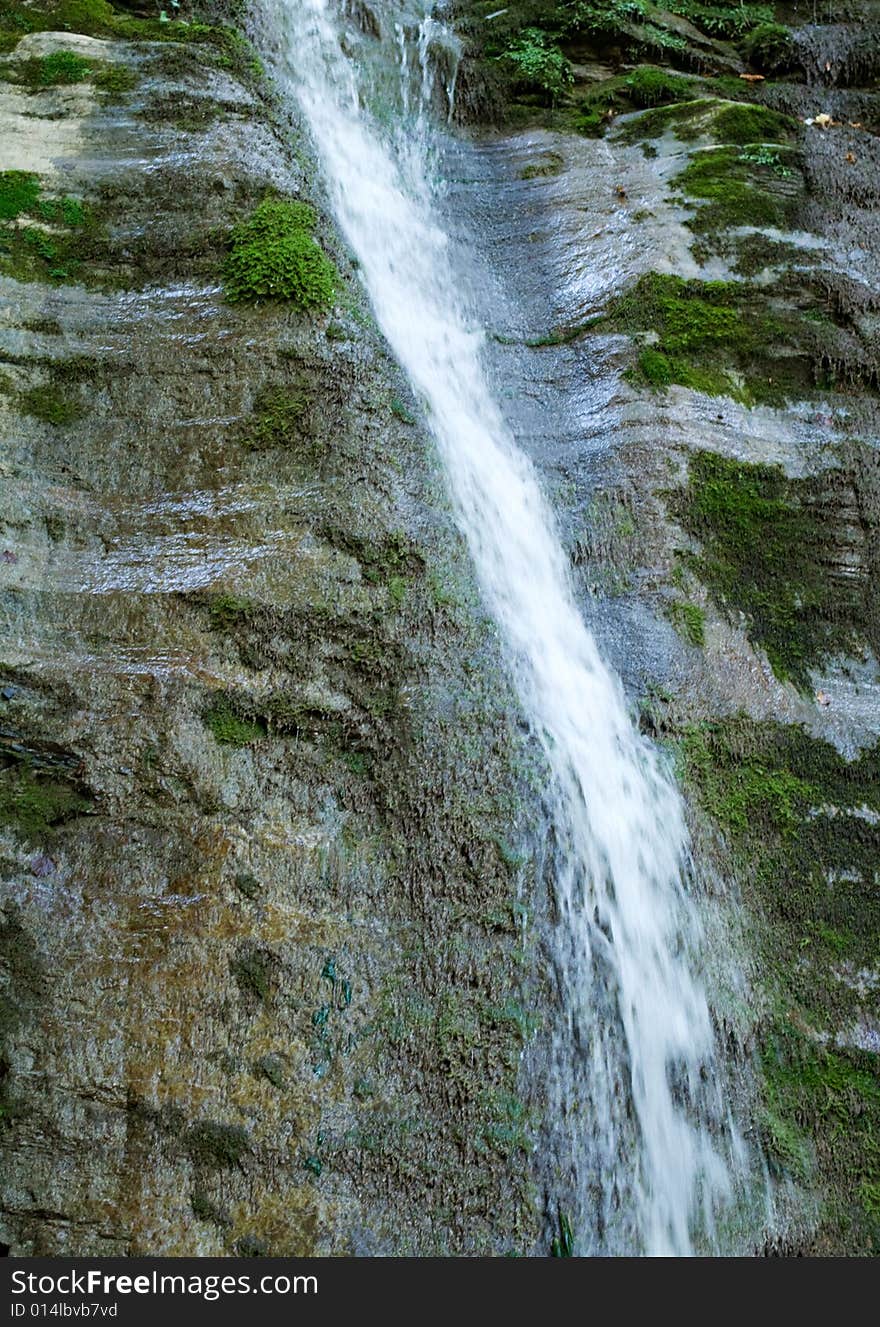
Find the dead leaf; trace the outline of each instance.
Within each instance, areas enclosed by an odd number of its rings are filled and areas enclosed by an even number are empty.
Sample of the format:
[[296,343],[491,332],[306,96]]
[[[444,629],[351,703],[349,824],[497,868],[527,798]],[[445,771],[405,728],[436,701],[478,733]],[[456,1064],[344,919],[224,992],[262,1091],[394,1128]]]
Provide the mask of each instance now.
[[855,164],[856,158],[853,152],[850,151],[846,153],[845,158],[846,162],[850,164]]

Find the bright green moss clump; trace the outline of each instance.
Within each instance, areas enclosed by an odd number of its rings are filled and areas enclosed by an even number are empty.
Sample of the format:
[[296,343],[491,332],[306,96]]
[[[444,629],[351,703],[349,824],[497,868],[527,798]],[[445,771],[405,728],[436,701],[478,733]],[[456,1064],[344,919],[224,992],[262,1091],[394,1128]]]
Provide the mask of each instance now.
[[829,479],[789,480],[778,466],[747,465],[704,451],[691,457],[688,488],[672,496],[670,508],[687,531],[700,541],[701,549],[690,562],[720,607],[745,614],[748,636],[765,651],[775,674],[805,688],[809,686],[808,669],[834,653],[852,646],[861,631],[867,630],[870,617],[869,591],[852,578],[833,578],[832,533],[822,515],[822,496],[830,495]]
[[27,84],[36,87],[47,87],[76,84],[86,81],[91,77],[92,69],[90,61],[71,51],[62,50],[25,62],[21,69]]
[[15,171],[0,172],[0,220],[13,220],[23,213],[31,211],[36,205],[39,198],[41,188],[39,176],[31,172]]
[[230,252],[223,267],[225,294],[229,302],[253,302],[268,299],[287,300],[304,310],[326,309],[332,304],[336,281],[335,270],[312,235],[317,218],[312,208],[305,203],[269,197],[263,200],[250,217],[233,228]]

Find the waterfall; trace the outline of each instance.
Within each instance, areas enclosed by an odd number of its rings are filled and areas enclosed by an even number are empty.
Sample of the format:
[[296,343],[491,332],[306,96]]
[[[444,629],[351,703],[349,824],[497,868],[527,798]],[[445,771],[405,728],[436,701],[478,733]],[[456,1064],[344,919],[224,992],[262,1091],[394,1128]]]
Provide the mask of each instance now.
[[680,797],[654,751],[631,722],[620,682],[603,661],[577,606],[554,520],[531,463],[519,450],[492,394],[484,365],[484,335],[468,302],[433,195],[434,124],[444,125],[454,97],[454,60],[440,61],[439,98],[431,64],[432,44],[454,53],[454,38],[419,0],[381,10],[384,104],[371,108],[366,68],[380,39],[361,36],[333,0],[266,0],[266,55],[281,93],[298,106],[311,132],[340,227],[355,254],[377,321],[420,398],[444,465],[457,517],[469,547],[486,605],[498,626],[521,705],[546,756],[557,918],[553,937],[560,998],[545,1091],[546,1111],[563,1142],[575,1185],[575,1252],[681,1255],[718,1249],[714,1227],[731,1195],[732,1135],[721,1098],[708,1000],[697,974],[700,937],[696,908],[688,893],[688,842]]

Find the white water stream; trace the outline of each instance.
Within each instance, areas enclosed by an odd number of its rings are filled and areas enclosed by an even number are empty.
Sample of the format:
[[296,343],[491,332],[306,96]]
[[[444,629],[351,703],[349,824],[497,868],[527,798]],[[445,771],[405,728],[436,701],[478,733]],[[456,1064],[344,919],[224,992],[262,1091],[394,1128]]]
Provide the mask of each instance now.
[[359,61],[347,55],[346,21],[332,0],[265,0],[276,80],[300,108],[311,131],[341,228],[355,254],[379,324],[418,394],[442,456],[460,525],[467,539],[486,602],[499,627],[523,709],[543,745],[551,775],[552,862],[559,917],[554,939],[561,1000],[546,1087],[546,1109],[564,1135],[570,1173],[579,1192],[575,1224],[576,1252],[683,1254],[717,1248],[712,1228],[731,1191],[728,1161],[710,1135],[724,1115],[715,1092],[713,1038],[708,1003],[692,962],[700,940],[695,910],[686,892],[688,845],[679,794],[631,722],[620,683],[601,658],[574,600],[567,564],[535,472],[516,444],[493,397],[483,364],[484,335],[469,309],[432,196],[431,72],[427,45],[438,29],[426,0],[410,0],[410,25],[381,10],[389,67],[399,69],[398,107],[376,115],[370,110]]

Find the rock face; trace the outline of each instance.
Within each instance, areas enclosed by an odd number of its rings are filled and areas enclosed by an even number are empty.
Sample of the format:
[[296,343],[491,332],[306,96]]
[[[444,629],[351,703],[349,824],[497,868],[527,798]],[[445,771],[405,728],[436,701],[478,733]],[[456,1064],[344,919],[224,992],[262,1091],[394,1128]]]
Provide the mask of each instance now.
[[[856,5],[824,26],[814,7],[777,7],[774,25],[764,7],[687,7],[687,19],[726,47],[723,60],[653,6],[633,4],[623,24],[608,5],[541,5],[521,0],[493,18],[465,0],[455,7],[468,44],[460,77],[462,120],[494,128],[483,140],[480,184],[455,198],[456,210],[471,209],[487,263],[505,283],[509,303],[498,302],[497,376],[511,400],[526,401],[519,428],[554,497],[587,615],[641,707],[643,728],[675,750],[690,806],[700,869],[746,921],[751,990],[717,1006],[732,1060],[752,1058],[759,1093],[758,1124],[779,1207],[763,1246],[769,1253],[876,1252],[880,1245],[876,1136],[880,1127],[878,847],[878,475],[877,317],[880,280],[875,4]],[[730,944],[733,914],[723,908],[716,939]]]
[[533,1247],[538,1221],[521,1158],[530,1124],[518,1082],[531,968],[517,789],[531,765],[427,441],[326,216],[313,233],[338,272],[331,309],[302,311],[289,301],[228,303],[221,275],[232,232],[269,194],[321,203],[307,153],[263,97],[249,50],[221,28],[194,34],[117,14],[100,4],[69,22],[58,8],[13,10],[0,87],[3,144],[2,219],[3,636],[0,717],[3,1176],[0,1224],[13,1254],[495,1253]]
[[[3,8],[0,77],[0,355],[2,650],[0,654],[0,1116],[0,1238],[16,1254],[546,1254],[559,1234],[556,1159],[542,1155],[542,1055],[556,1010],[541,939],[554,905],[539,868],[541,763],[517,713],[416,405],[373,324],[305,143],[271,100],[247,43],[224,27],[160,23],[94,0],[43,0]],[[706,905],[707,966],[720,969],[715,1015],[731,1064],[755,1079],[754,1123],[773,1178],[774,1215],[735,1233],[736,1247],[771,1253],[875,1252],[880,1248],[878,892],[878,286],[876,57],[851,31],[877,8],[822,29],[810,14],[748,6],[690,6],[681,15],[634,3],[620,21],[597,4],[572,28],[566,6],[519,0],[505,8],[459,0],[455,13],[466,46],[456,105],[471,142],[448,202],[482,272],[497,391],[551,493],[585,611],[649,735],[669,745],[687,795]],[[295,250],[336,269],[328,302],[319,281],[292,298],[236,299],[227,259],[267,198],[297,205]],[[530,83],[506,54],[525,32],[546,52],[559,87]],[[380,6],[347,6],[366,42],[382,30]],[[721,956],[739,948],[744,976],[730,988]]]

